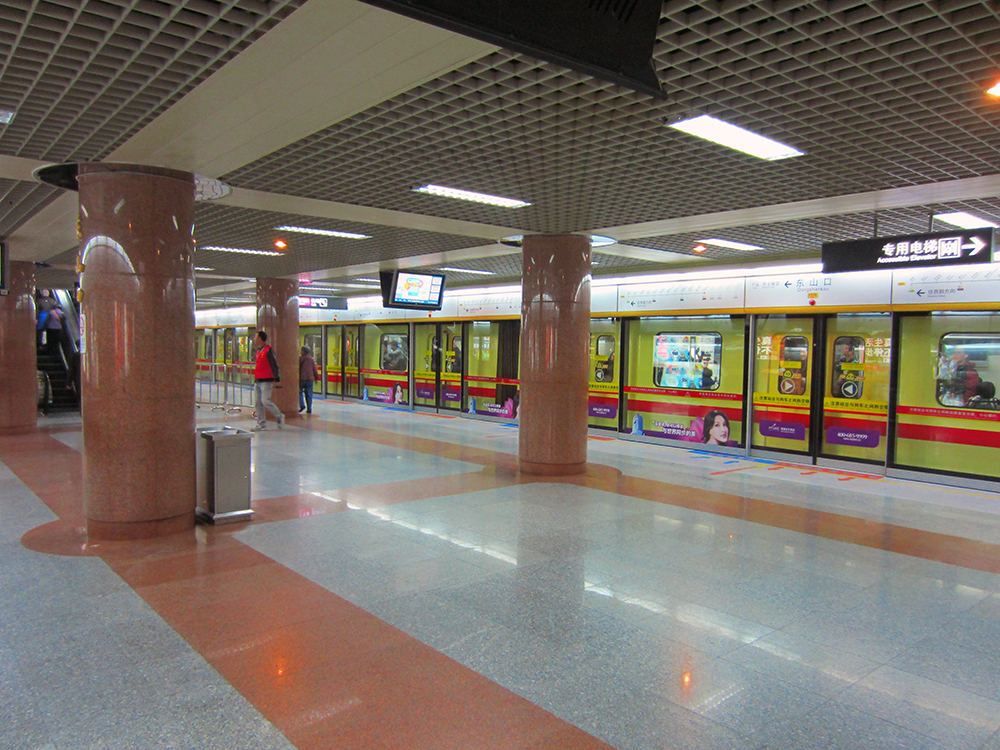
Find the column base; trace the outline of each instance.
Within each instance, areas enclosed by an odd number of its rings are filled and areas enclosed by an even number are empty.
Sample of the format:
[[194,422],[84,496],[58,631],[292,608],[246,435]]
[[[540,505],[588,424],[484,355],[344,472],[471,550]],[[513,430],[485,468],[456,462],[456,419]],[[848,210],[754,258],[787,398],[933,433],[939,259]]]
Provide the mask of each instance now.
[[520,459],[518,464],[518,468],[521,473],[542,476],[567,476],[585,474],[587,470],[587,463],[583,462],[570,464],[552,464],[532,462]]
[[171,535],[192,529],[195,525],[195,515],[193,511],[191,513],[171,518],[148,521],[126,522],[109,522],[87,519],[87,535],[89,539],[97,539],[107,541],[123,541],[153,538]]

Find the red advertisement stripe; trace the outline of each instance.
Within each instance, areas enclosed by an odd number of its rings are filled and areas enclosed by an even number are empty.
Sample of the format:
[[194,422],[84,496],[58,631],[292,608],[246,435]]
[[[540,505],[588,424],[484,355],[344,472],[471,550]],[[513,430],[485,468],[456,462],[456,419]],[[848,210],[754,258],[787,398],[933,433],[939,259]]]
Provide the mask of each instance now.
[[921,407],[899,406],[896,414],[937,418],[950,418],[980,421],[1000,422],[1000,412],[983,410],[965,409],[961,410],[941,407]]
[[897,431],[898,438],[937,442],[962,445],[974,445],[988,447],[1000,447],[1000,431],[993,431],[911,424],[898,424]]

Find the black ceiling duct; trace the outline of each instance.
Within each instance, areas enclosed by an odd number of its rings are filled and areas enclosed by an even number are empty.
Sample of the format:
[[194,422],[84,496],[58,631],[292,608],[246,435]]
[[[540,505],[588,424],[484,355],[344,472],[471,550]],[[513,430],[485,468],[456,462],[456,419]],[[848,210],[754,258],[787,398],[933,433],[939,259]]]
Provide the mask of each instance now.
[[662,0],[362,0],[367,3],[509,49],[525,53],[661,99],[666,99],[652,66],[652,53],[658,30]]

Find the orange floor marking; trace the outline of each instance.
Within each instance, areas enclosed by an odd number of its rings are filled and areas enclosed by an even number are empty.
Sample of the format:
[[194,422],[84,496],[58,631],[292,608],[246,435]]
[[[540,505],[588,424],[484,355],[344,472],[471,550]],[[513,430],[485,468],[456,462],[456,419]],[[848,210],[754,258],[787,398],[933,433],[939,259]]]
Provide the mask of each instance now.
[[[395,748],[434,750],[444,747],[531,750],[570,748],[577,750],[609,750],[613,748],[368,613],[230,536],[243,525],[204,527],[158,539],[124,542],[87,542],[81,509],[82,455],[45,434],[0,440],[0,459],[55,512],[66,517],[28,532],[21,541],[29,548],[56,554],[99,556],[300,750]],[[504,471],[482,472],[473,481],[485,486],[503,481]],[[312,501],[301,495],[283,499],[294,508],[312,510]],[[385,501],[385,487],[366,496],[359,487],[361,500]]]

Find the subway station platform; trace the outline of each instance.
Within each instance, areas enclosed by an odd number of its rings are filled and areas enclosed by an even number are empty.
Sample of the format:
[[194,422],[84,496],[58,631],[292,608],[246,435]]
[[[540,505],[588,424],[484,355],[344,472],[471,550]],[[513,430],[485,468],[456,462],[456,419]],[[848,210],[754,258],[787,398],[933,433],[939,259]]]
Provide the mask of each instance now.
[[[0,440],[0,748],[63,750],[83,748],[237,748],[490,750],[918,748],[1000,749],[1000,496],[970,490],[591,437],[588,475],[547,480],[516,474],[517,426],[320,400],[311,416],[253,436],[253,521],[146,541],[88,543],[82,531],[80,417],[39,418],[39,433]],[[251,427],[251,417],[200,411],[198,423]]]

